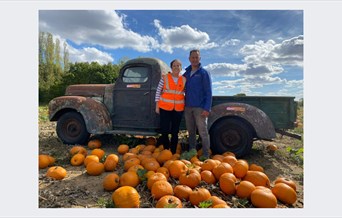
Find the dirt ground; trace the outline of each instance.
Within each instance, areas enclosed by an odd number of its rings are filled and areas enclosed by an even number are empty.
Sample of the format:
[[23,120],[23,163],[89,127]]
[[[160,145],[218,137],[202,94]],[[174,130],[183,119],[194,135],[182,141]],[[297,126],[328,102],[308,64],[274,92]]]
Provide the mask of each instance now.
[[[111,198],[112,192],[105,191],[102,186],[103,178],[111,172],[105,172],[98,176],[90,176],[87,174],[84,166],[75,167],[70,164],[70,158],[69,151],[72,146],[63,144],[58,138],[55,131],[55,124],[48,121],[39,123],[39,154],[48,154],[53,156],[56,160],[55,164],[64,167],[67,171],[67,177],[62,180],[58,181],[53,180],[45,176],[48,168],[39,170],[39,208],[98,208],[111,207]],[[278,135],[274,142],[258,141],[254,143],[252,151],[249,155],[243,158],[250,164],[254,163],[263,167],[270,180],[272,186],[274,180],[278,177],[285,177],[294,181],[297,185],[297,202],[292,205],[285,205],[278,201],[278,207],[283,208],[304,208],[303,195],[303,182],[304,176],[302,160],[295,152],[303,146],[302,141],[285,136]],[[249,202],[243,201],[234,196],[228,196],[222,193],[217,186],[208,185],[201,182],[201,186],[207,187],[212,194],[220,197],[227,202],[230,207],[241,208],[248,208],[254,206]],[[117,137],[105,135],[99,137],[103,144],[102,148],[107,154],[112,153],[117,153],[116,149],[119,144],[124,143],[119,141]],[[155,202],[147,188],[143,184],[139,184],[136,188],[139,192],[141,196],[141,207],[146,208],[150,208],[155,206]],[[277,144],[278,150],[274,152],[270,152],[265,148],[270,144]],[[121,174],[123,170],[119,168],[122,166],[122,162],[118,165],[116,173]],[[183,202],[183,207],[194,207],[188,202]],[[173,185],[178,181],[172,180],[170,181]],[[90,149],[85,146],[88,150],[90,154]]]

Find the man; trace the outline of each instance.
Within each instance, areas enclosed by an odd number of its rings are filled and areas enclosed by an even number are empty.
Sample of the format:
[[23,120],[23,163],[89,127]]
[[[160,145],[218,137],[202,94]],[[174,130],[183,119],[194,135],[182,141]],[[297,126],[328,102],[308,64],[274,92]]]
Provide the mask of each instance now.
[[209,159],[210,141],[207,126],[207,122],[209,114],[211,109],[212,99],[212,91],[211,78],[209,72],[204,69],[201,65],[200,61],[201,59],[199,50],[195,49],[195,50],[190,51],[189,60],[191,65],[187,67],[185,72],[183,76],[186,78],[185,93],[185,110],[184,112],[187,129],[189,133],[189,147],[190,151],[196,148],[196,129],[198,129],[199,134],[201,138],[203,155],[199,158],[202,160]]

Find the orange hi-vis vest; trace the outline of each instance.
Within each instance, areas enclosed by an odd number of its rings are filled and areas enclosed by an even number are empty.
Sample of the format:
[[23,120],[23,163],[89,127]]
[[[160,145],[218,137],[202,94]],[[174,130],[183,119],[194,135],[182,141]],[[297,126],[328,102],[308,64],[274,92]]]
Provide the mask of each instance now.
[[174,110],[179,111],[183,111],[185,107],[184,93],[185,83],[186,79],[182,76],[179,77],[177,84],[176,85],[172,77],[171,73],[168,73],[168,74],[164,76],[164,85],[161,96],[160,97],[159,103],[159,107],[165,110],[171,111]]

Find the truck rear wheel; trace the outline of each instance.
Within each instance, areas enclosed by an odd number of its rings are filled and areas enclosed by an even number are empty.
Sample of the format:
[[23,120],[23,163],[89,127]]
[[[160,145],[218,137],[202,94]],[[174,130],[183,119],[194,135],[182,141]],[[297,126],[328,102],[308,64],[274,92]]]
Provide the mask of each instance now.
[[241,121],[237,119],[224,119],[219,121],[212,127],[210,131],[211,147],[213,153],[221,154],[227,151],[233,152],[237,157],[241,157],[249,153],[252,147],[253,141],[252,132],[248,125]]
[[83,118],[81,114],[77,112],[72,111],[64,114],[58,119],[57,126],[57,134],[60,139],[66,144],[85,144],[88,140],[90,135],[87,131],[85,123]]

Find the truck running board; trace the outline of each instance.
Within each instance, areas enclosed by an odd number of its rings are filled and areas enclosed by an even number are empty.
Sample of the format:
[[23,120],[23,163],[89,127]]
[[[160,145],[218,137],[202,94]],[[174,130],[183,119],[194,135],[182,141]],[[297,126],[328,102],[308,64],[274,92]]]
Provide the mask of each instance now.
[[302,136],[298,134],[294,133],[287,132],[283,130],[277,129],[276,128],[276,132],[282,135],[285,135],[296,139],[301,140],[302,138]]
[[113,130],[111,131],[107,131],[106,134],[117,134],[134,135],[151,136],[155,136],[159,134],[156,132],[151,132],[135,130]]

